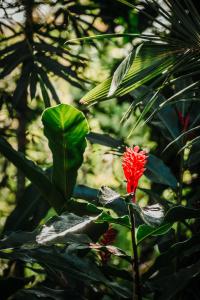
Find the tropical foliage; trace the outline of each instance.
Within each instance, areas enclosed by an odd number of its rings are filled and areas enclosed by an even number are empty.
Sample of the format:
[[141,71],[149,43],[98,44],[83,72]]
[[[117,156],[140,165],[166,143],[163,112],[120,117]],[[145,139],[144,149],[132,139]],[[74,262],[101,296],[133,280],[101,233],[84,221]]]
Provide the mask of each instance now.
[[[1,5],[0,38],[0,107],[0,154],[0,192],[1,198],[0,281],[1,299],[8,299],[135,299],[142,300],[199,299],[200,262],[198,257],[200,245],[199,169],[199,46],[200,12],[194,0],[132,1],[121,0],[97,1],[72,1],[68,0],[42,1],[32,0],[10,1],[4,0]],[[126,52],[125,58],[113,57],[111,53]],[[63,100],[62,89],[69,98]],[[89,73],[95,65],[95,72]],[[108,72],[110,77],[104,80]],[[100,67],[105,70],[100,73]]]

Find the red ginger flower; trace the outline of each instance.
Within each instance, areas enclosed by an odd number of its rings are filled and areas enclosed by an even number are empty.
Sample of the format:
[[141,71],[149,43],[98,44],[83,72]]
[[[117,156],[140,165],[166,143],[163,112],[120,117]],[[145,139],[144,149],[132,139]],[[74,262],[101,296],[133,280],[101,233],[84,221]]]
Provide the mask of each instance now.
[[[100,242],[101,245],[106,246],[111,244],[115,241],[117,234],[118,233],[116,229],[112,228],[112,226],[109,226],[108,230],[105,232]],[[101,251],[100,254],[101,259],[103,264],[105,264],[109,261],[111,254],[110,252],[106,251]]]
[[108,230],[104,233],[102,238],[101,240],[101,244],[105,246],[110,244],[114,242],[117,234],[117,230],[115,229],[110,226],[109,226]]
[[143,151],[138,151],[140,150],[139,146],[135,146],[134,148],[130,148],[126,147],[126,150],[123,155],[122,164],[124,174],[127,180],[127,193],[135,193],[136,189],[138,185],[138,182],[140,178],[143,174],[145,170],[145,166],[147,162],[147,156],[146,151],[142,150]]

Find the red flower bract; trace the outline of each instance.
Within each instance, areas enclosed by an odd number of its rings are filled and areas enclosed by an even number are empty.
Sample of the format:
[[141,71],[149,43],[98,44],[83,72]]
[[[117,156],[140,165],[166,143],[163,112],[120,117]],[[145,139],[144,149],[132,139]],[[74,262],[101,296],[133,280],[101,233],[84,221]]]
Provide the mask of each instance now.
[[[110,226],[109,226],[108,230],[105,232],[100,242],[101,245],[106,246],[111,244],[115,241],[117,234],[118,233],[116,229],[115,229]],[[110,252],[106,251],[101,251],[100,254],[101,259],[103,264],[106,264],[110,258],[111,254]]]
[[134,148],[128,148],[127,146],[126,150],[123,155],[122,165],[125,177],[126,177],[127,181],[127,192],[130,193],[135,193],[136,189],[138,185],[138,182],[140,178],[143,174],[145,170],[145,166],[147,162],[147,155],[146,151],[142,150],[143,151],[138,151],[140,150],[139,146],[135,146]]

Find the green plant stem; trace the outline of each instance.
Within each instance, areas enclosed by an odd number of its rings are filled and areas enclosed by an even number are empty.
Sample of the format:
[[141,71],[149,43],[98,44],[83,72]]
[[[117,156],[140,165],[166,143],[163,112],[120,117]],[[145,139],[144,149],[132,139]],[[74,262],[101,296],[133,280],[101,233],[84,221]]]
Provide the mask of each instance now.
[[142,300],[141,291],[140,280],[139,269],[138,254],[136,241],[135,234],[135,219],[133,209],[131,205],[129,204],[128,206],[129,214],[131,225],[131,238],[132,242],[133,258],[132,262],[133,278],[133,300]]
[[[180,161],[179,178],[179,183],[177,193],[177,204],[180,205],[181,205],[182,199],[183,183],[184,164],[184,151],[182,151],[180,155]],[[181,237],[180,236],[181,226],[181,222],[178,222],[177,227],[177,241],[179,242]]]
[[[184,152],[183,150],[180,154],[180,161],[179,178],[179,182],[177,192],[177,204],[180,205],[181,205],[182,199],[183,186],[183,182],[184,164]],[[181,241],[181,221],[177,222],[177,228],[176,237],[176,241],[179,242]],[[181,257],[177,256],[176,265],[176,269],[178,269],[180,264],[180,258]],[[183,139],[182,142],[183,144]]]

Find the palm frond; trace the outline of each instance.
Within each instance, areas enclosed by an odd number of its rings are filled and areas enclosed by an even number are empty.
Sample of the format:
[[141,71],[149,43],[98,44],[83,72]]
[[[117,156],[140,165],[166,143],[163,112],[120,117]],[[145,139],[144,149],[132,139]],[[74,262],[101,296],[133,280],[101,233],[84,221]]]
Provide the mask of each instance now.
[[156,77],[167,71],[173,64],[177,59],[178,54],[174,51],[173,47],[167,47],[159,43],[159,47],[154,45],[155,44],[144,44],[141,50],[137,56],[134,60],[129,70],[116,91],[112,96],[108,96],[110,88],[112,81],[112,77],[106,80],[95,88],[90,91],[81,99],[81,103],[88,104],[98,101],[102,101],[116,96],[120,96],[124,95],[128,93]]
[[[141,7],[133,4],[125,0],[116,0],[134,9],[138,10],[166,30],[165,34],[149,34],[149,41],[144,42],[143,48],[134,61],[127,75],[125,76],[116,90],[112,95],[109,92],[112,81],[112,77],[106,80],[90,91],[81,99],[81,103],[90,104],[109,99],[112,97],[122,96],[134,90],[138,87],[151,81],[159,76],[163,76],[163,80],[170,76],[169,80],[176,80],[176,77],[184,76],[189,77],[189,75],[195,66],[195,72],[198,67],[200,58],[199,51],[200,40],[199,31],[200,18],[199,15],[191,1],[187,2],[188,13],[185,9],[177,0],[172,2],[167,0],[164,1],[166,7],[163,6],[155,1],[144,0],[145,2],[155,10],[157,14],[162,16],[163,20],[158,18],[154,18],[146,13]],[[139,38],[148,40],[148,35],[141,34]],[[195,12],[196,20],[192,17]],[[184,75],[180,75],[180,73],[184,73]],[[160,84],[162,85],[162,80]]]

